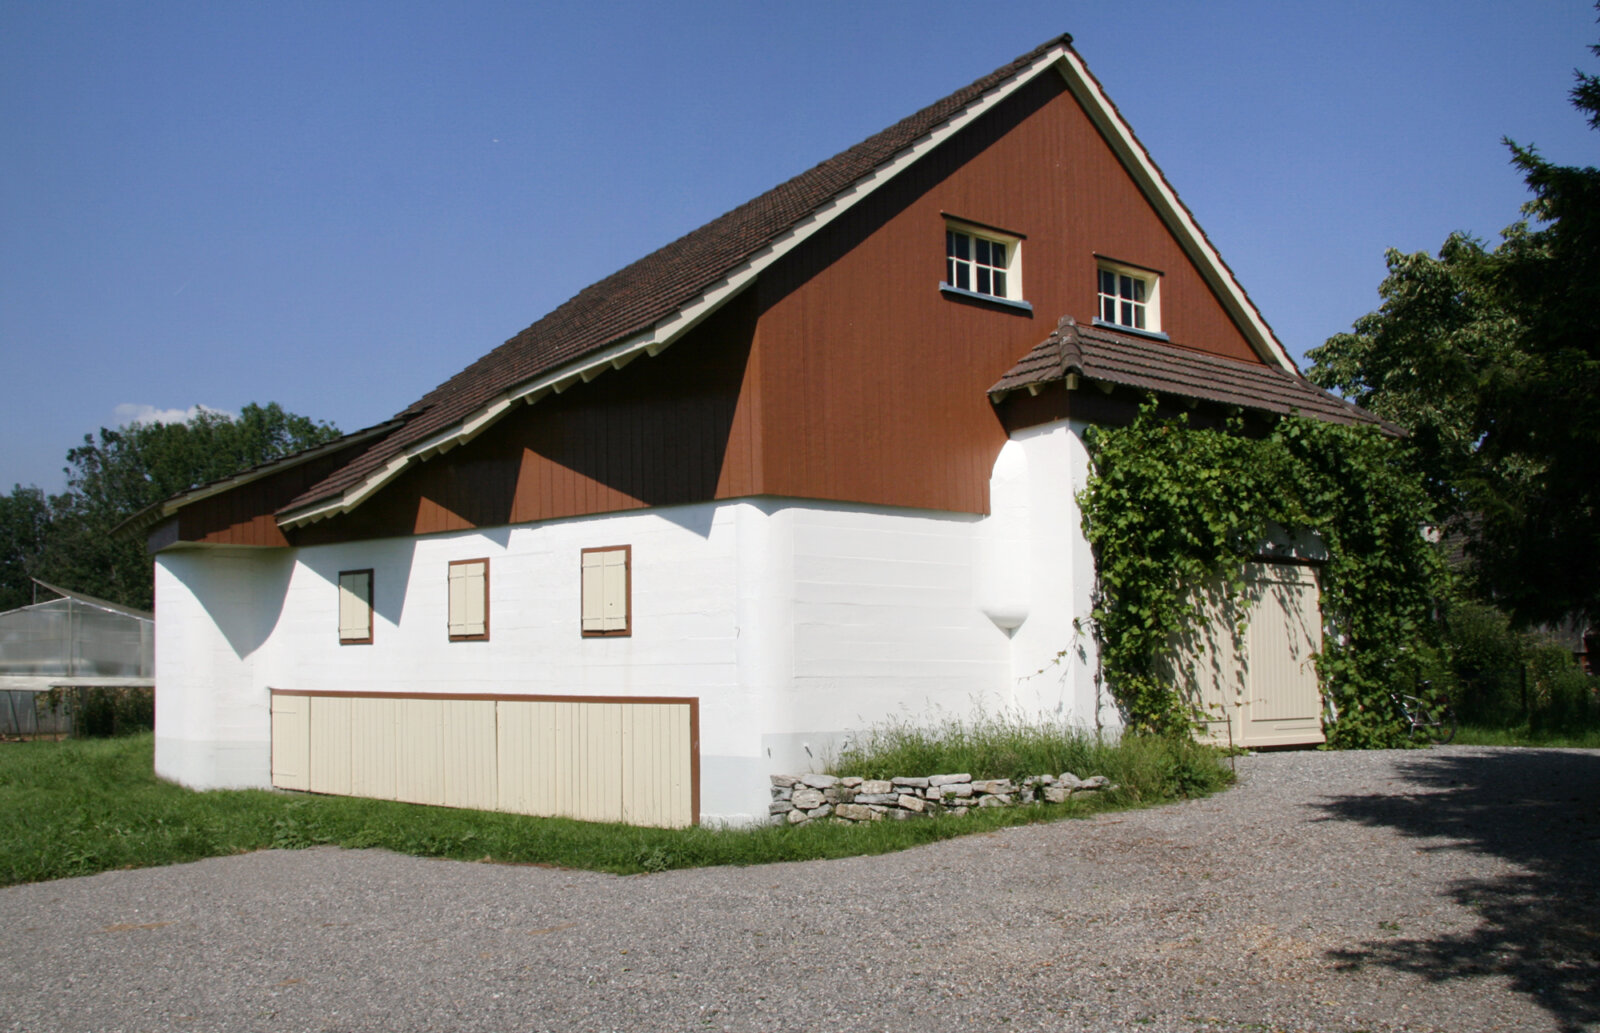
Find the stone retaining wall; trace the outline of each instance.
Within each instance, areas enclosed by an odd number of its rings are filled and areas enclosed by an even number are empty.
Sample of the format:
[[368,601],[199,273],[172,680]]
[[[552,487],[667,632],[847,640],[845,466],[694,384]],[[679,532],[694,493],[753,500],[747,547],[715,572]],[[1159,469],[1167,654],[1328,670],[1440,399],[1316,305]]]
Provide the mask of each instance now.
[[819,774],[771,776],[773,801],[768,810],[775,820],[796,824],[824,818],[854,822],[941,815],[960,815],[975,807],[999,807],[1039,801],[1062,803],[1075,793],[1095,792],[1114,787],[1103,774],[1081,779],[1069,772],[1058,775],[1028,776],[1019,784],[1007,779],[974,780],[970,774],[948,774],[875,780]]

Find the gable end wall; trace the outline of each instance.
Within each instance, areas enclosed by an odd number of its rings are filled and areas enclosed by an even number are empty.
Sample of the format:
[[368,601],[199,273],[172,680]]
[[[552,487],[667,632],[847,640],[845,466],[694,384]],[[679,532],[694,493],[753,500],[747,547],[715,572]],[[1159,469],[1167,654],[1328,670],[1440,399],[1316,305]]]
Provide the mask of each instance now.
[[[1162,327],[1178,343],[1253,363],[1261,361],[1058,75],[1041,75],[777,263],[748,289],[666,351],[511,412],[476,440],[418,465],[350,513],[282,534],[269,514],[278,496],[251,485],[184,511],[184,538],[221,544],[296,545],[455,531],[667,505],[763,495],[974,513],[988,512],[988,478],[1007,433],[984,391],[1068,313],[1086,323],[1094,316],[1096,252],[1162,270]],[[951,298],[937,290],[944,271],[944,213],[1023,234],[1022,289],[1033,313]]]
[[[1244,361],[1262,361],[1058,75],[1040,77],[845,215],[763,277],[756,348],[751,362],[761,375],[764,490],[771,494],[976,513],[988,512],[988,479],[1007,434],[984,392],[1068,313],[1086,324],[1096,315],[1096,253],[1162,271],[1162,330],[1181,345]],[[1033,313],[943,295],[945,214],[1021,234],[1022,287]]]

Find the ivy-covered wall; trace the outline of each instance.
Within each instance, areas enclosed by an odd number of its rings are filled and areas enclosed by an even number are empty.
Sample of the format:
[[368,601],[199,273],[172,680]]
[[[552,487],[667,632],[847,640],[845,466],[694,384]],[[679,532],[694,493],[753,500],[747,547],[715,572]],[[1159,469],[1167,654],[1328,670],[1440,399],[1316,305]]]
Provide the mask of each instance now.
[[1166,649],[1198,619],[1190,588],[1220,583],[1235,602],[1243,593],[1245,564],[1255,557],[1275,523],[1291,533],[1313,532],[1325,543],[1329,557],[1322,571],[1323,649],[1317,660],[1318,677],[1338,716],[1325,730],[1332,746],[1385,747],[1401,742],[1399,713],[1389,693],[1412,691],[1433,630],[1431,613],[1442,570],[1436,548],[1426,538],[1430,506],[1403,444],[1370,427],[1346,427],[1290,416],[1264,435],[1248,433],[1239,421],[1218,429],[1195,429],[1183,418],[1162,421],[1148,404],[1130,427],[1092,427],[1086,437],[1094,467],[1080,499],[1085,533],[1095,554],[1098,583],[1093,617],[1107,684],[1134,731],[1187,733],[1193,719],[1161,664]]

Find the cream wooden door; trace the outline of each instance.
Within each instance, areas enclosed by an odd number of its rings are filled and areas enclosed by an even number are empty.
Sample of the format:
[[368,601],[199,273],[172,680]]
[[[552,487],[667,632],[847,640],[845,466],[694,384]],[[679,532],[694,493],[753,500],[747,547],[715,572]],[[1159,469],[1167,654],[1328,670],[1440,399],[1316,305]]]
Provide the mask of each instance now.
[[1323,743],[1321,694],[1313,657],[1321,648],[1320,590],[1315,568],[1302,565],[1254,563],[1247,570],[1243,630],[1239,630],[1238,610],[1218,603],[1219,591],[1196,594],[1197,622],[1193,633],[1174,643],[1168,669],[1195,718],[1200,739],[1216,744],[1248,747]]

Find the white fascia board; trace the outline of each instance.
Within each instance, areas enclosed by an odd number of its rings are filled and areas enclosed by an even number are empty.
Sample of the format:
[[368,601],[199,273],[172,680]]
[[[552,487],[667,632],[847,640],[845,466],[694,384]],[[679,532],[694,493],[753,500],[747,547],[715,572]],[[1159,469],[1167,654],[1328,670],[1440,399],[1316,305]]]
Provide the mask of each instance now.
[[1066,50],[1057,66],[1070,88],[1157,211],[1244,331],[1251,345],[1262,358],[1298,375],[1298,368],[1172,188],[1075,51]]
[[609,369],[619,369],[641,353],[656,356],[749,285],[766,269],[898,174],[997,105],[1041,73],[1073,54],[1065,45],[1057,45],[1001,85],[986,94],[835,196],[778,238],[756,252],[697,297],[646,330],[561,366],[504,394],[462,422],[408,450],[338,498],[278,519],[285,530],[352,510],[412,462],[425,459],[471,439],[507,413],[518,400],[531,404],[551,393],[560,393],[577,383],[586,383]]
[[329,452],[360,443],[396,426],[396,421],[391,420],[283,458],[266,463],[252,469],[194,489],[153,504],[129,517],[112,529],[111,534],[116,536],[126,527],[139,522],[146,527],[172,516],[187,505],[250,483],[265,477],[319,458]]
[[286,517],[279,517],[278,522],[281,528],[288,529],[311,523],[352,510],[362,501],[391,480],[415,460],[419,454],[431,448],[440,451],[437,447],[439,439],[437,435],[423,444],[392,459],[382,468],[336,498]]

